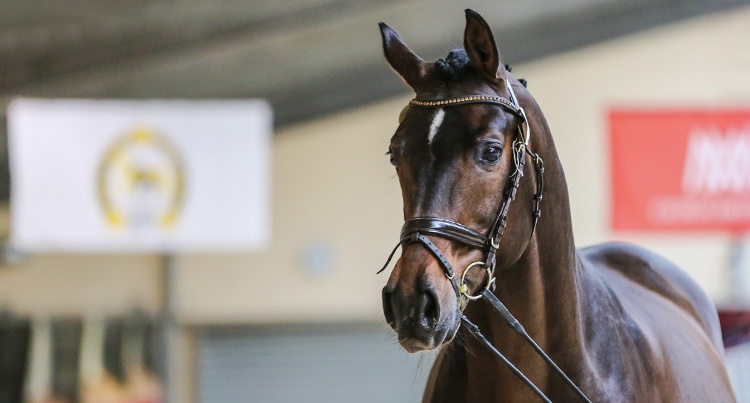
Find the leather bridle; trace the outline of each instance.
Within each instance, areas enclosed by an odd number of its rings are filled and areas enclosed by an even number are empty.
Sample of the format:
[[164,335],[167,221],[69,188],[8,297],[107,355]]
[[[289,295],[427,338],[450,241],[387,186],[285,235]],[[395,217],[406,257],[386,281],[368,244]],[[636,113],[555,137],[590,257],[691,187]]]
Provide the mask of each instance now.
[[[532,237],[541,214],[539,207],[543,196],[544,184],[543,180],[544,166],[541,157],[529,149],[530,133],[530,126],[524,110],[518,102],[511,84],[507,83],[509,98],[487,95],[471,95],[462,97],[433,100],[411,100],[407,107],[424,108],[449,107],[480,103],[496,105],[515,116],[518,121],[517,134],[512,144],[511,154],[513,163],[507,184],[503,192],[503,199],[493,224],[486,235],[460,223],[437,217],[417,217],[407,220],[402,227],[399,241],[390,254],[384,266],[378,273],[385,270],[399,247],[414,243],[422,243],[436,260],[451,284],[457,296],[459,309],[463,310],[470,300],[485,298],[502,316],[566,382],[571,389],[584,401],[591,402],[570,379],[548,356],[534,341],[520,324],[493,293],[496,256],[507,221],[507,217],[511,202],[515,199],[523,173],[527,153],[533,159],[536,176],[536,191],[533,197],[534,205],[532,212]],[[435,236],[451,240],[483,252],[482,260],[476,261],[468,265],[459,279],[447,259],[428,236]],[[462,315],[462,321],[473,335],[496,355],[528,386],[545,402],[551,402],[534,384],[496,349],[466,317]],[[465,279],[467,273],[474,267],[483,267],[486,271],[487,279],[483,289],[477,294],[471,295]]]
[[[480,295],[470,295],[465,279],[466,273],[473,267],[484,267],[487,274],[486,288],[492,288],[494,280],[495,258],[507,221],[507,217],[511,202],[514,200],[522,177],[527,154],[533,158],[537,181],[537,188],[533,199],[535,203],[532,213],[533,218],[532,235],[541,214],[539,206],[543,196],[543,178],[544,168],[542,158],[529,150],[530,127],[523,108],[518,103],[512,88],[509,84],[509,99],[488,95],[473,95],[462,97],[428,101],[414,99],[409,102],[409,107],[425,108],[446,107],[480,103],[496,105],[514,115],[518,120],[517,135],[512,144],[511,152],[513,164],[498,212],[487,234],[483,234],[462,224],[442,218],[432,217],[417,217],[407,220],[402,227],[399,242],[394,248],[379,273],[385,269],[400,246],[415,242],[423,244],[436,259],[447,277],[451,282],[459,302],[459,306],[462,310],[468,301],[480,298]],[[461,279],[456,278],[453,268],[441,252],[426,235],[436,236],[454,241],[482,251],[483,255],[482,259],[467,266]]]

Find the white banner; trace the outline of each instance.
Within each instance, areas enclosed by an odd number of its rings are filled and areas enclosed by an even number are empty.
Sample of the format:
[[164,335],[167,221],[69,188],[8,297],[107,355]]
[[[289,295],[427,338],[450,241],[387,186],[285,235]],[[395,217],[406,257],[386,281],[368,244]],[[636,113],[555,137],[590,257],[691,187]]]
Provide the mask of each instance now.
[[17,249],[30,252],[152,252],[257,250],[267,245],[270,237],[270,153],[272,130],[272,114],[269,105],[262,101],[130,101],[17,99],[10,104],[8,112],[11,183],[11,243]]

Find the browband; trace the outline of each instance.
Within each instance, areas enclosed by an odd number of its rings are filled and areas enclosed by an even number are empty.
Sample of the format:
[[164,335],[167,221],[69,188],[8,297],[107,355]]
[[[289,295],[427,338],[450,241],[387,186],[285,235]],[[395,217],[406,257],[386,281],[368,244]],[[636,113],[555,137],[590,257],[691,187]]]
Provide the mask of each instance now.
[[446,107],[472,103],[485,103],[498,105],[506,109],[513,114],[524,119],[525,121],[525,115],[520,107],[515,105],[509,100],[499,96],[481,95],[471,95],[462,97],[450,98],[435,100],[421,100],[413,99],[407,104],[412,107],[424,107],[428,108],[437,107]]

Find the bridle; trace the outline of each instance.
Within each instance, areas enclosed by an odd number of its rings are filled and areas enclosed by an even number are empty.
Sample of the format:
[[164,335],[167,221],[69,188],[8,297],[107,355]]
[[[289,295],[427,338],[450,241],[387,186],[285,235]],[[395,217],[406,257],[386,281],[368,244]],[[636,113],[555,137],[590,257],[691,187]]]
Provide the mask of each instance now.
[[[488,275],[485,289],[492,289],[494,280],[495,257],[507,222],[507,217],[511,202],[514,200],[522,177],[527,153],[533,158],[537,179],[537,189],[533,198],[534,202],[532,235],[541,214],[539,206],[543,196],[543,178],[544,168],[542,158],[529,150],[530,128],[524,109],[518,103],[512,86],[508,85],[510,99],[489,95],[472,95],[461,97],[427,101],[414,99],[409,102],[408,107],[424,108],[447,107],[480,103],[497,105],[515,116],[519,122],[517,135],[512,144],[511,152],[513,164],[506,187],[503,193],[503,200],[491,227],[487,234],[483,234],[462,224],[446,219],[434,217],[418,217],[407,220],[402,227],[399,242],[392,251],[383,267],[378,273],[382,272],[388,265],[399,247],[413,242],[422,243],[435,258],[450,281],[458,298],[459,308],[463,309],[469,300],[479,299],[482,295],[470,295],[465,279],[466,273],[475,267],[483,267]],[[460,279],[456,277],[453,268],[438,248],[426,235],[436,236],[454,241],[483,251],[482,259],[472,263],[465,269]]]
[[[524,110],[518,102],[511,84],[507,82],[509,98],[489,95],[470,95],[462,97],[432,100],[411,100],[407,107],[423,108],[452,107],[461,105],[482,103],[496,105],[518,118],[517,134],[512,144],[511,154],[513,163],[508,182],[503,192],[503,199],[493,224],[486,235],[457,222],[437,217],[417,217],[407,220],[402,227],[399,241],[390,254],[384,266],[378,273],[384,271],[400,246],[412,243],[421,243],[437,261],[456,293],[459,309],[463,310],[470,300],[476,300],[484,297],[490,304],[537,352],[566,382],[571,389],[584,401],[591,402],[570,379],[533,340],[492,291],[494,289],[496,256],[507,221],[507,217],[511,202],[515,199],[523,173],[527,153],[533,159],[536,176],[536,191],[534,195],[533,223],[530,237],[533,236],[541,212],[539,208],[543,196],[544,184],[543,180],[544,166],[541,157],[529,149],[530,126]],[[482,259],[469,264],[459,279],[448,261],[436,245],[429,239],[428,235],[452,240],[483,252]],[[475,325],[462,315],[462,321],[473,335],[496,355],[545,402],[551,402],[540,390],[487,340]],[[486,271],[487,280],[482,290],[477,295],[471,295],[465,279],[467,273],[474,267],[483,267]]]
[[[495,219],[487,234],[483,234],[462,224],[446,219],[434,217],[418,217],[407,220],[402,227],[400,240],[389,256],[381,272],[385,269],[400,246],[415,242],[423,244],[437,260],[451,283],[458,297],[459,307],[463,308],[470,301],[481,297],[469,295],[468,286],[464,280],[467,272],[473,267],[484,267],[487,273],[487,282],[484,288],[492,288],[494,280],[495,257],[507,222],[507,215],[511,203],[515,198],[523,173],[526,153],[534,159],[537,177],[537,188],[534,198],[533,222],[532,233],[541,214],[539,207],[543,192],[543,161],[539,156],[528,149],[530,129],[525,113],[518,103],[510,85],[510,100],[498,96],[476,95],[438,100],[425,101],[413,99],[409,102],[408,107],[426,108],[445,107],[481,103],[498,105],[519,119],[518,134],[513,142],[511,152],[514,165],[510,174],[509,180],[503,193],[504,197]],[[432,235],[452,240],[483,251],[482,260],[474,262],[467,267],[461,279],[456,278],[453,269],[445,257],[426,235]]]

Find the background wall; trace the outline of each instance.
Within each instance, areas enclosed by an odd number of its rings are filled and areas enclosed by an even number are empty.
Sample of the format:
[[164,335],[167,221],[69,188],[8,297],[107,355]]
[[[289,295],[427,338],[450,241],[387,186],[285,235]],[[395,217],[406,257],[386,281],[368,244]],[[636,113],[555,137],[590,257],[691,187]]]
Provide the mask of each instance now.
[[[0,310],[4,309],[28,316],[71,315],[86,315],[101,316],[139,310],[155,313],[160,309],[162,296],[160,266],[161,259],[157,256],[139,255],[87,255],[53,254],[28,256],[11,251],[4,251],[4,260],[0,266]],[[8,221],[9,211],[7,205],[0,210],[0,233],[7,237],[10,226]]]
[[555,135],[570,187],[575,231],[579,246],[608,239],[620,239],[635,242],[654,249],[676,262],[690,273],[716,301],[724,304],[729,297],[728,274],[730,237],[725,234],[612,234],[608,228],[609,209],[606,112],[612,107],[665,108],[693,107],[714,109],[750,106],[750,82],[746,79],[750,70],[750,55],[746,50],[750,44],[750,7],[739,10],[721,13],[607,42],[519,67],[518,73],[528,77],[531,89],[542,106]]
[[[398,113],[411,96],[406,88],[403,96],[286,128],[276,134],[273,149],[273,245],[267,252],[253,255],[190,255],[177,258],[177,296],[180,318],[190,323],[381,320],[379,293],[387,275],[375,276],[395,241],[402,221],[399,186],[384,154],[390,137],[396,128]],[[713,108],[750,106],[750,6],[654,29],[513,67],[516,75],[529,80],[529,88],[540,103],[551,126],[568,178],[577,243],[583,245],[619,238],[648,246],[683,266],[719,304],[729,302],[728,272],[730,237],[725,234],[612,234],[608,226],[609,203],[606,114],[609,108],[623,106],[654,107],[704,107]],[[156,311],[160,305],[160,258],[147,256],[45,256],[28,257],[19,264],[5,263],[0,270],[0,304],[24,312],[43,313],[127,310],[133,305]],[[502,56],[503,37],[497,38]],[[1,224],[8,233],[7,219]]]
[[[407,95],[279,132],[274,147],[274,246],[266,253],[253,256],[210,257],[197,255],[180,259],[180,316],[192,322],[254,321],[381,320],[379,293],[387,275],[374,276],[397,239],[402,220],[399,187],[385,153],[400,111],[411,96]],[[729,302],[729,235],[719,233],[703,234],[613,234],[609,229],[607,114],[610,107],[700,107],[713,108],[750,106],[750,25],[750,7],[660,28],[514,67],[514,74],[529,80],[529,89],[539,101],[553,131],[570,189],[575,234],[579,246],[615,239],[631,241],[658,251],[687,270],[718,303]],[[311,245],[325,249],[331,256],[324,274],[313,276],[305,268],[304,253]],[[503,39],[498,37],[501,55]]]
[[[263,253],[223,255],[183,255],[174,259],[174,299],[179,321],[193,329],[219,324],[248,325],[351,322],[383,324],[379,294],[388,274],[375,275],[396,242],[402,221],[399,183],[385,153],[400,111],[411,96],[406,86],[401,96],[277,130],[273,147],[273,246]],[[579,247],[616,238],[641,244],[665,255],[689,272],[719,305],[730,305],[729,257],[731,236],[723,233],[688,234],[666,233],[654,234],[612,233],[609,228],[609,194],[606,114],[611,107],[680,107],[721,108],[750,107],[750,7],[743,7],[664,26],[514,66],[514,75],[529,80],[529,89],[539,101],[553,131],[570,189],[574,228]],[[60,314],[100,315],[131,311],[135,307],[158,313],[162,306],[162,259],[157,256],[111,256],[45,255],[7,259],[0,266],[0,307],[33,316]],[[1,212],[0,232],[8,234],[7,208]],[[184,373],[190,374],[190,358],[183,363]],[[506,38],[497,36],[502,56]],[[184,377],[183,391],[191,389],[189,377]],[[190,354],[190,336],[182,349]]]

